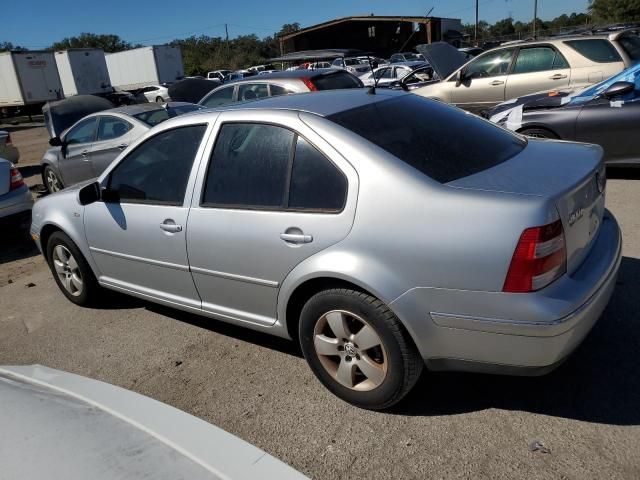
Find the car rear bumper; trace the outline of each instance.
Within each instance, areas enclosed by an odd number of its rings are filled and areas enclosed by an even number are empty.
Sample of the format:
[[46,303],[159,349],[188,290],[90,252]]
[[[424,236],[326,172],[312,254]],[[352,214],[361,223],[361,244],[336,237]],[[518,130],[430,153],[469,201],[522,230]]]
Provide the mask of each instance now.
[[29,212],[33,205],[33,198],[27,186],[23,186],[17,189],[0,196],[0,220],[10,221],[14,216],[18,216],[25,212]]
[[493,373],[517,373],[528,374],[543,373],[564,360],[582,341],[601,315],[612,296],[621,260],[621,234],[615,218],[607,212],[593,247],[581,266],[571,275],[566,275],[542,291],[526,294],[517,294],[497,292],[479,292],[425,288],[412,289],[391,303],[391,307],[407,326],[427,364],[433,369],[485,371]]

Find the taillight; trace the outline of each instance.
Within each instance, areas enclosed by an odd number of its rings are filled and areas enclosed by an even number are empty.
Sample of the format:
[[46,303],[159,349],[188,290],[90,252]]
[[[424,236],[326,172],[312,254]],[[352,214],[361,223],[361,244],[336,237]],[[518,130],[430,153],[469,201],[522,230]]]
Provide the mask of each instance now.
[[561,220],[558,220],[545,226],[529,228],[523,232],[515,249],[503,288],[504,292],[522,293],[540,290],[558,278],[566,272],[566,247]]
[[14,190],[24,185],[23,177],[19,171],[16,167],[12,167],[10,170],[10,190]]
[[310,78],[306,77],[302,77],[301,79],[304,84],[306,85],[310,92],[311,91],[317,91],[317,88]]

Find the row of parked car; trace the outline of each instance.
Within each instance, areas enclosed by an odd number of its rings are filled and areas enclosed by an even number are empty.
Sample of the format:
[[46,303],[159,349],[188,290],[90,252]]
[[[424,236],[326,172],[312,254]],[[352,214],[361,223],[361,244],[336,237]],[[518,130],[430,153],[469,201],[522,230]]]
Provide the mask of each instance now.
[[[48,189],[68,188],[35,203],[31,231],[65,297],[80,305],[91,305],[106,288],[298,341],[312,370],[325,387],[340,397],[364,408],[381,409],[395,404],[412,388],[425,364],[432,369],[498,372],[545,372],[559,363],[578,345],[601,314],[612,293],[620,260],[620,234],[616,221],[604,208],[606,177],[603,159],[615,159],[612,148],[537,139],[528,113],[557,110],[569,127],[553,131],[556,137],[591,141],[586,126],[596,124],[615,135],[636,111],[638,38],[622,31],[612,35],[570,37],[509,45],[485,52],[471,60],[445,43],[417,47],[426,63],[387,88],[365,88],[362,80],[344,68],[308,69],[258,75],[219,85],[195,104],[154,104],[93,112],[56,135],[42,161]],[[640,146],[629,140],[623,163],[637,162]],[[450,106],[448,102],[482,114],[494,123]],[[559,88],[529,97],[551,83]],[[514,91],[520,96],[505,102],[505,94]],[[537,131],[552,131],[553,126],[536,125]],[[475,233],[469,245],[469,225]],[[47,180],[52,171],[58,183]]]

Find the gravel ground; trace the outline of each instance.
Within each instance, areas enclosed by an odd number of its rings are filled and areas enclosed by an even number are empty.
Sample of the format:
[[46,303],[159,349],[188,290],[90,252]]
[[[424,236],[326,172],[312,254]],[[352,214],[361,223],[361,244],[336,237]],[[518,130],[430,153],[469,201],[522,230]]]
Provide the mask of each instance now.
[[[315,380],[295,345],[285,341],[133,299],[116,296],[107,309],[93,310],[76,307],[62,296],[38,253],[25,238],[1,236],[0,260],[0,364],[41,364],[95,378],[142,393],[198,416],[266,450],[311,477],[319,479],[358,478],[586,478],[628,479],[640,477],[640,378],[637,373],[640,338],[640,215],[640,174],[625,170],[609,181],[607,204],[621,223],[624,239],[623,260],[617,290],[605,313],[581,347],[561,368],[542,378],[520,378],[451,373],[425,374],[408,398],[389,413],[376,413],[359,410],[336,399]],[[20,163],[32,186],[39,182],[37,170],[28,166],[38,161],[47,140],[40,127],[11,133],[23,156]],[[538,440],[545,448],[531,452],[530,444]]]

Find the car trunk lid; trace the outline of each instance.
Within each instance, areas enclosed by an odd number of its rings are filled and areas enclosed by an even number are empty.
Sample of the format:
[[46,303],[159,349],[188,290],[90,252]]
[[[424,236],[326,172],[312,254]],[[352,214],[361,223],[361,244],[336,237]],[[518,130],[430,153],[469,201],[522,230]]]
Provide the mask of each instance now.
[[600,192],[605,173],[602,161],[602,148],[593,145],[541,140],[529,140],[527,147],[519,154],[507,161],[496,166],[470,176],[446,184],[451,187],[539,196],[551,199],[554,203],[563,226],[567,251],[567,271],[570,275],[577,269],[588,254],[601,224],[604,212],[605,200],[604,190]]

